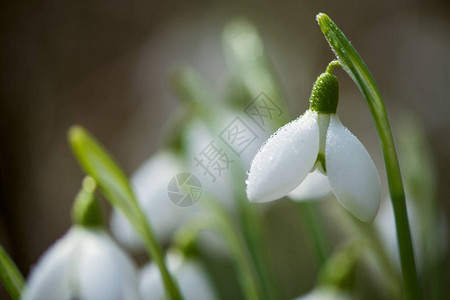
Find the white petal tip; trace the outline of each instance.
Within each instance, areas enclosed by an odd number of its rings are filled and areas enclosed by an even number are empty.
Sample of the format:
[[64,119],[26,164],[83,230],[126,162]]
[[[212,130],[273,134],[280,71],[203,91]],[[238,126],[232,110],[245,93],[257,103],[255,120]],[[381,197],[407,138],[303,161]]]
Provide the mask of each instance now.
[[253,192],[249,192],[247,189],[247,197],[250,202],[255,203],[263,203],[270,202],[281,198],[284,196],[276,197],[275,195],[275,197],[269,194],[260,194]]
[[380,181],[377,170],[368,152],[358,139],[347,129],[343,126],[337,116],[333,115],[330,120],[330,123],[327,134],[326,147],[326,162],[328,178],[333,191],[340,203],[351,213],[357,218],[364,222],[372,222],[376,216],[380,205],[381,193]]
[[304,115],[280,128],[276,133],[271,136],[254,157],[251,166],[247,182],[247,196],[251,202],[267,202],[282,198],[299,185],[311,170],[315,162],[317,156],[319,145],[319,128],[317,122],[317,113],[307,111]]

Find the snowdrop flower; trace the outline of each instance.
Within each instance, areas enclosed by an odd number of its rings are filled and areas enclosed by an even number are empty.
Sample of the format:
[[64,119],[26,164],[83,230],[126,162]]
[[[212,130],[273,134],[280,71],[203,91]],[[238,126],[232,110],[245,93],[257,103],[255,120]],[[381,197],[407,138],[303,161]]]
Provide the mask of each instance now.
[[136,270],[131,260],[111,239],[102,229],[88,229],[76,226],[69,230],[70,231],[47,251],[32,270],[23,298],[25,300],[69,300],[73,299],[96,300],[102,300],[125,299],[130,300],[139,299]]
[[346,292],[341,291],[337,289],[331,288],[329,288],[319,287],[307,294],[297,298],[294,300],[351,300],[355,298],[351,296],[351,295]]
[[[194,206],[186,208],[181,208],[174,205],[170,200],[167,193],[168,184],[173,177],[180,173],[185,172],[182,166],[181,160],[172,152],[163,150],[153,156],[138,169],[131,179],[131,183],[136,194],[137,199],[142,207],[147,219],[150,222],[155,234],[160,241],[167,242],[175,231],[191,216],[199,210],[198,206]],[[115,210],[110,221],[111,225],[111,229],[118,240],[129,248],[134,250],[143,249],[142,241],[132,226],[123,214],[119,211]]]
[[[181,291],[185,300],[214,300],[218,298],[210,281],[206,272],[201,265],[194,259],[184,257],[181,253],[172,251],[168,255],[166,260],[169,269],[177,280]],[[143,299],[163,300],[165,297],[164,288],[160,273],[156,265],[152,263],[143,268],[140,275],[140,292]]]
[[309,173],[317,170],[327,176],[331,189],[340,203],[357,218],[368,223],[373,220],[378,210],[380,199],[380,182],[377,170],[367,151],[361,143],[347,128],[343,126],[336,112],[338,101],[338,82],[336,77],[327,71],[319,76],[313,88],[310,101],[310,107],[303,115],[287,124],[270,137],[255,156],[251,165],[247,182],[247,196],[251,202],[268,202],[285,196],[302,184]]
[[67,234],[58,241],[47,251],[32,270],[22,300],[69,300],[73,299],[94,300],[131,300],[140,299],[136,269],[130,258],[119,248],[102,228],[101,212],[98,204],[95,199],[94,194],[96,184],[94,180],[88,176],[83,182],[83,186],[77,197],[72,210],[72,218],[75,225],[69,230]]

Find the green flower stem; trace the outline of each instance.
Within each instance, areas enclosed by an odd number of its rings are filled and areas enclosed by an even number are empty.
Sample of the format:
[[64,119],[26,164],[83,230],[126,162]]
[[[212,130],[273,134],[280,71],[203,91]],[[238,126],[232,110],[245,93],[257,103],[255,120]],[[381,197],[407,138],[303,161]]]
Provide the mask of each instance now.
[[318,277],[318,286],[325,288],[333,288],[343,292],[350,292],[353,290],[356,277],[356,270],[357,264],[361,255],[361,243],[356,241],[350,241],[340,246],[327,261],[323,268],[320,271]]
[[[249,202],[245,193],[245,169],[241,166],[235,166],[235,168],[231,168],[233,182],[232,182],[235,192],[236,204],[237,204],[245,240],[250,253],[250,257],[254,264],[263,292],[263,298],[270,300],[274,299],[278,299],[275,284],[269,266],[259,217],[254,207]],[[217,118],[221,112],[228,108],[218,105],[210,106],[207,89],[201,78],[195,74],[193,70],[185,69],[175,73],[172,81],[174,89],[179,97],[189,104],[195,111],[198,117],[202,119],[205,123],[209,125],[212,134],[219,132],[223,129],[218,127]],[[228,147],[218,139],[217,142],[222,149]]]
[[420,260],[422,268],[421,272],[421,276],[424,298],[428,297],[431,299],[442,299],[442,277],[440,268],[442,267],[442,247],[440,237],[442,227],[437,198],[436,196],[437,192],[435,162],[425,133],[422,125],[416,115],[410,113],[403,113],[398,129],[398,136],[399,138],[398,147],[401,159],[401,168],[404,179],[405,188],[408,193],[407,203],[413,207],[416,212],[420,212],[420,218],[416,218],[418,233],[417,237],[421,242],[416,245],[421,248],[420,255]]
[[269,262],[266,250],[267,248],[264,241],[260,219],[254,207],[248,201],[246,197],[247,196],[239,198],[244,201],[240,201],[240,211],[241,219],[243,223],[242,226],[249,250],[264,292],[264,299],[278,299],[278,293],[276,289],[274,279],[269,268]]
[[22,290],[25,286],[24,278],[15,264],[8,254],[6,252],[2,246],[0,246],[0,279],[4,286],[7,291],[13,300],[17,300],[20,299]]
[[97,183],[103,193],[112,206],[122,211],[142,239],[149,255],[154,261],[159,268],[167,294],[173,300],[182,299],[178,286],[170,274],[165,264],[163,253],[154,235],[153,231],[140,206],[133,192],[128,179],[121,169],[109,154],[93,136],[86,130],[80,126],[73,126],[69,132],[69,140],[73,151],[80,164],[87,174],[91,176]]
[[263,299],[263,296],[260,291],[258,283],[258,277],[251,259],[250,254],[246,250],[247,248],[242,238],[238,233],[239,231],[233,223],[229,216],[217,201],[207,196],[207,198],[204,202],[205,206],[214,214],[215,223],[221,231],[224,237],[227,242],[235,262],[236,267],[238,272],[241,286],[242,287],[247,300],[252,300]]
[[307,230],[312,240],[319,265],[321,269],[327,260],[329,252],[330,247],[328,242],[326,238],[328,236],[324,229],[322,225],[323,225],[319,217],[316,203],[312,203],[311,201],[303,201],[297,203],[299,210],[308,230]]
[[373,224],[362,222],[349,213],[346,209],[338,205],[338,206],[330,211],[330,215],[343,231],[350,236],[356,236],[358,240],[361,240],[366,247],[370,256],[368,263],[375,263],[380,272],[380,280],[383,286],[383,291],[386,291],[390,299],[403,299],[403,294],[401,278],[399,273],[395,267],[394,263],[390,258],[385,247],[382,243],[378,231],[374,228]]
[[172,238],[171,246],[176,249],[180,251],[185,257],[193,255],[198,257],[198,251],[196,243],[198,237],[201,231],[209,229],[214,228],[214,218],[209,214],[205,214],[192,219],[186,221],[181,228],[176,231]]
[[326,14],[321,13],[317,15],[317,20],[322,31],[345,71],[346,71],[356,84],[366,99],[377,129],[384,157],[390,193],[394,211],[403,278],[407,299],[420,299],[421,295],[420,290],[409,226],[403,186],[396,150],[388,118],[384,104],[378,88],[372,75],[360,56],[343,33],[336,25]]

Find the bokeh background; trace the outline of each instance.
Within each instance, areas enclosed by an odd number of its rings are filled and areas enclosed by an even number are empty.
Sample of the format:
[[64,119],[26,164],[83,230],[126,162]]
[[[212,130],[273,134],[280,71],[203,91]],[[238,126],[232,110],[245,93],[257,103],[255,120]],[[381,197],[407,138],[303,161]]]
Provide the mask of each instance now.
[[[161,143],[166,122],[180,104],[168,85],[168,75],[179,65],[190,65],[207,79],[212,91],[222,93],[229,75],[222,47],[221,37],[224,26],[236,17],[245,17],[255,25],[259,31],[274,69],[284,90],[293,117],[305,111],[312,84],[333,56],[315,20],[317,12],[326,12],[344,31],[363,57],[375,77],[384,97],[393,128],[402,112],[409,111],[417,115],[427,135],[436,165],[439,204],[442,211],[449,215],[450,175],[448,171],[450,163],[450,2],[417,0],[411,1],[274,1],[262,0],[240,1],[147,1],[1,1],[0,6],[0,228],[0,241],[26,275],[46,248],[70,227],[70,208],[83,176],[67,144],[66,133],[71,124],[81,124],[90,129],[114,155],[129,174],[156,151]],[[337,70],[341,85],[339,113],[342,120],[367,147],[379,169],[385,194],[386,187],[381,151],[374,126],[363,98],[353,83],[342,70]],[[285,201],[275,204],[267,218],[268,228],[290,225]],[[283,245],[290,253],[285,257],[273,258],[280,273],[301,245]],[[307,287],[315,282],[303,253],[297,251],[299,258],[294,259],[305,274]],[[275,230],[269,230],[269,240],[281,246],[285,238]],[[301,240],[302,230],[296,223],[291,226]],[[286,283],[286,289],[293,295],[301,291]],[[281,218],[286,224],[271,224]],[[0,298],[6,297],[4,291],[0,289]],[[443,268],[448,270],[448,258]]]

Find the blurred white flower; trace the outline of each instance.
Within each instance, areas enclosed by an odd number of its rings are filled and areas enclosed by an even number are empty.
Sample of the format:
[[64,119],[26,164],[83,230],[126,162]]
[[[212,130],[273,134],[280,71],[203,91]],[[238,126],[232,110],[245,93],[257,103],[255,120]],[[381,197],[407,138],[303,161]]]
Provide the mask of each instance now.
[[[172,178],[180,173],[184,172],[182,163],[179,157],[169,151],[161,151],[153,156],[138,169],[131,179],[132,186],[138,201],[141,206],[159,241],[167,242],[175,231],[190,217],[199,211],[199,206],[195,205],[190,207],[182,208],[175,206],[170,200],[168,196],[168,185]],[[111,217],[111,229],[118,240],[131,249],[139,249],[143,248],[142,241],[132,226],[126,218],[121,212],[116,210]]]
[[328,179],[325,175],[316,169],[316,170],[308,174],[301,184],[296,188],[289,193],[288,197],[296,201],[303,201],[320,200],[332,192]]
[[22,299],[27,300],[69,300],[73,299],[94,300],[120,300],[124,299],[129,300],[139,299],[137,272],[133,263],[130,259],[112,240],[102,229],[88,229],[80,227],[73,227],[68,233],[47,250],[32,271]]
[[340,121],[337,115],[333,113],[319,113],[315,111],[307,110],[302,116],[284,126],[271,136],[256,155],[251,165],[247,183],[247,194],[250,201],[257,202],[265,202],[278,199],[288,194],[303,183],[308,174],[316,169],[326,175],[332,190],[339,202],[358,219],[368,222],[373,220],[379,208],[380,197],[380,182],[377,170],[367,151],[361,143]]
[[351,300],[355,298],[351,296],[351,295],[347,293],[333,288],[320,287],[315,289],[309,293],[303,296],[294,299],[297,300]]
[[[226,208],[232,212],[235,208],[234,189],[231,176],[231,168],[235,167],[236,159],[230,155],[230,150],[224,145],[220,144],[220,139],[216,136],[220,133],[213,133],[216,126],[215,124],[209,126],[204,122],[200,120],[194,120],[186,125],[186,129],[184,136],[186,146],[184,150],[187,158],[186,166],[190,173],[194,174],[201,181],[204,191],[210,195],[219,202]],[[212,155],[227,155],[225,160],[229,159],[229,166],[224,162],[222,166],[225,170],[214,170],[211,164],[208,169],[203,168],[197,160],[205,160],[204,164],[207,165],[206,158],[201,155],[202,152],[208,152]],[[218,153],[213,153],[213,148],[207,148],[211,143],[217,149]],[[223,122],[225,115],[215,120],[217,122]],[[227,110],[222,113],[228,115]]]
[[[190,258],[186,258],[177,252],[169,252],[166,259],[167,264],[170,272],[173,274],[177,281],[184,299],[189,300],[213,300],[218,299],[213,286],[209,279],[207,274],[202,265],[195,260]],[[156,265],[152,263],[142,268],[140,276],[140,291],[142,299],[161,300],[166,299],[163,283],[158,269]]]
[[[437,220],[428,220],[420,210],[414,205],[415,201],[411,200],[407,202],[407,210],[410,227],[413,246],[419,270],[424,270],[432,265],[440,262],[443,258],[447,248],[447,237],[448,227],[444,212],[439,212]],[[386,247],[389,257],[400,271],[400,262],[397,237],[396,232],[395,219],[392,206],[392,202],[389,198],[384,200],[380,208],[380,211],[374,223],[379,233],[383,245]],[[431,227],[433,232],[428,231]]]

